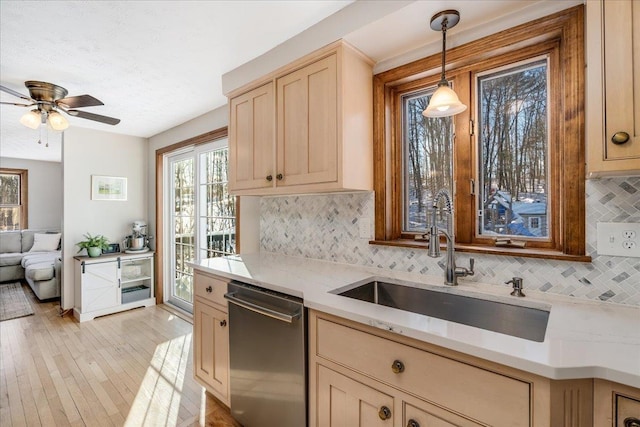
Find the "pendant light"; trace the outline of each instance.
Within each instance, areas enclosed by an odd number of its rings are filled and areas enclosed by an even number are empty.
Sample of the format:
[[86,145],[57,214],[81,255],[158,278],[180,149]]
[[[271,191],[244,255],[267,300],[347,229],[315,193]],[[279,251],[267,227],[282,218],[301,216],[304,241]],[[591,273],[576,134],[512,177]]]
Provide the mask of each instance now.
[[456,93],[450,88],[449,83],[446,79],[445,74],[446,50],[446,30],[453,27],[459,22],[460,16],[459,12],[455,10],[446,10],[438,13],[431,18],[430,26],[433,31],[442,31],[442,62],[441,79],[438,84],[438,88],[431,97],[429,104],[422,114],[426,117],[446,117],[455,115],[466,110],[467,106],[461,103]]

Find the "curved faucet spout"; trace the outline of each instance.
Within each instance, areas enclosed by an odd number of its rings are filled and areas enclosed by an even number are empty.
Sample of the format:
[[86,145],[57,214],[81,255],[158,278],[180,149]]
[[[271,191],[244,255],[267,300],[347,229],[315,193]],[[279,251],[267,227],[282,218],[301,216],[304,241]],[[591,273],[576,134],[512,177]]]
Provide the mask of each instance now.
[[[456,286],[458,277],[463,277],[474,274],[473,266],[474,262],[472,258],[470,264],[470,269],[456,267],[455,258],[455,250],[453,237],[450,229],[451,217],[453,214],[453,208],[449,191],[446,189],[440,189],[433,200],[432,209],[432,217],[428,247],[428,255],[435,258],[440,256],[440,241],[439,236],[441,232],[445,236],[447,245],[446,264],[444,274],[444,281],[445,285]],[[437,205],[440,199],[444,199],[447,216],[447,230],[437,226],[437,219],[436,215],[437,209]]]

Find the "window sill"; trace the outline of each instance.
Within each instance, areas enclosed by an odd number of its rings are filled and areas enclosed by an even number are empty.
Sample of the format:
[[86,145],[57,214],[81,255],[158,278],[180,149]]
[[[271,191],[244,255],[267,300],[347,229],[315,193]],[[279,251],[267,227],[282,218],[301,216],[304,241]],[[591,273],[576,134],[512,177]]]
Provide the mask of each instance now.
[[[465,244],[455,244],[455,250],[459,252],[479,253],[483,254],[519,257],[550,259],[566,261],[583,262],[591,262],[591,257],[587,255],[569,255],[558,251],[545,249],[533,248],[515,248],[493,247]],[[387,241],[375,240],[369,241],[369,244],[387,246],[412,248],[421,249],[427,249],[429,244],[425,241],[419,241],[407,239]]]

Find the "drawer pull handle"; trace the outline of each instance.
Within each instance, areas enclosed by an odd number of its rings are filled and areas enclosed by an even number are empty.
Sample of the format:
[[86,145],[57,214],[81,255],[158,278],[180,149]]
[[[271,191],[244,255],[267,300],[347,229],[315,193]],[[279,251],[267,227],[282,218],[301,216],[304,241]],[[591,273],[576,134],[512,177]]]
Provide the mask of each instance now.
[[209,286],[205,289],[207,293],[211,293],[213,289],[212,290],[212,286]]
[[619,145],[625,144],[625,143],[629,141],[630,137],[630,136],[627,132],[621,131],[616,133],[612,136],[611,140],[614,144]]
[[276,175],[277,180],[281,180],[279,181],[283,180],[283,174],[280,173]]
[[420,427],[420,424],[416,421],[412,419],[410,419],[407,424],[407,427]]
[[392,371],[397,374],[400,373],[404,372],[405,368],[404,363],[398,360],[394,360],[394,361],[392,364]]
[[222,327],[226,327],[227,323],[227,321],[226,320],[222,320],[221,322],[220,320],[220,326]]
[[629,417],[624,420],[624,427],[640,427],[640,419],[633,417]]
[[266,178],[267,181],[271,182],[273,180],[273,176],[272,175],[268,175]]
[[382,406],[380,409],[378,414],[380,419],[385,420],[391,418],[391,410],[386,406]]

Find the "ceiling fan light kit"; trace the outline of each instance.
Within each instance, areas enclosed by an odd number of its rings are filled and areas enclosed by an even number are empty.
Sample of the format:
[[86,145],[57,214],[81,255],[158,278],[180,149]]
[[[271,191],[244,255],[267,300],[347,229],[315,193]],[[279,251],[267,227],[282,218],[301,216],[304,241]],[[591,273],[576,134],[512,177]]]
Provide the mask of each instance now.
[[446,30],[452,28],[460,21],[460,13],[456,10],[445,10],[435,14],[431,19],[430,26],[433,31],[442,31],[442,52],[441,79],[438,84],[438,88],[431,97],[429,104],[422,114],[426,117],[446,117],[455,115],[466,110],[467,106],[461,103],[455,91],[451,89],[445,75],[446,51]]
[[31,103],[26,104],[7,102],[0,102],[1,104],[36,108],[24,114],[20,119],[20,123],[27,127],[35,130],[40,126],[41,132],[48,127],[56,131],[63,131],[69,127],[69,122],[59,111],[72,116],[112,125],[118,124],[120,119],[82,111],[75,108],[105,105],[100,101],[89,95],[67,97],[68,91],[63,87],[50,83],[30,80],[24,83],[29,91],[29,97],[0,84],[0,90]]

